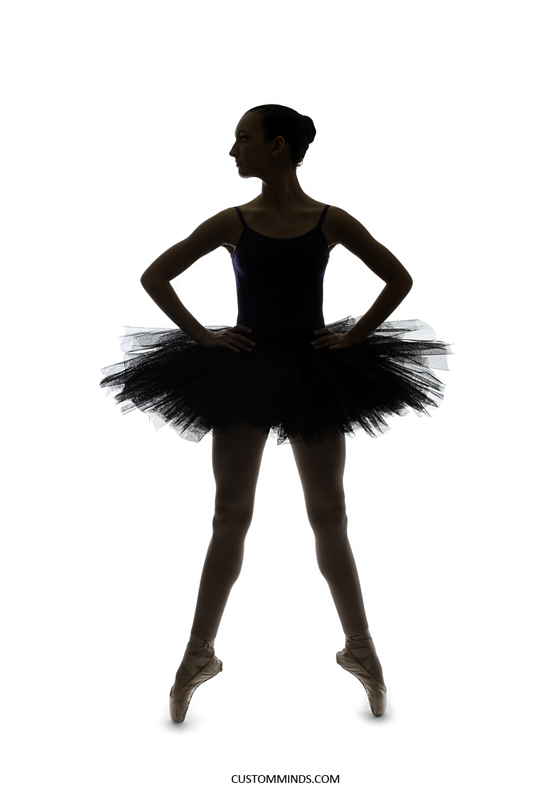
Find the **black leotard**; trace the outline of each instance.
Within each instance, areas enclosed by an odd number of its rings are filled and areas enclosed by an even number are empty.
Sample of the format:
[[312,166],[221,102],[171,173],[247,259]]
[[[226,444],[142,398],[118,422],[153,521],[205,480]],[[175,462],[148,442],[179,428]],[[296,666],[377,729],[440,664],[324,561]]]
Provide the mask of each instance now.
[[313,229],[299,236],[287,238],[275,238],[266,236],[250,228],[245,221],[239,208],[234,206],[245,228],[232,255],[233,266],[237,286],[238,314],[237,323],[252,328],[252,334],[271,336],[311,336],[315,330],[324,327],[323,307],[323,280],[329,257],[329,248],[321,226],[330,206],[326,204],[318,223]]

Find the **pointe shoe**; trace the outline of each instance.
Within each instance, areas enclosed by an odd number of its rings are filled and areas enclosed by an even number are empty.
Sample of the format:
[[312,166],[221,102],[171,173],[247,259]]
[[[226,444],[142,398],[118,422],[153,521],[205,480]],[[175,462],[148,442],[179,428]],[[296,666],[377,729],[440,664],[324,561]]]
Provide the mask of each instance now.
[[346,639],[346,647],[336,654],[337,663],[357,678],[363,684],[368,697],[372,713],[376,716],[385,714],[387,702],[387,688],[381,683],[368,671],[378,659],[372,638],[368,629],[361,634]]
[[182,663],[192,675],[190,680],[178,690],[174,692],[172,686],[170,692],[170,717],[175,722],[184,722],[192,696],[197,688],[204,682],[212,678],[222,671],[223,663],[214,655],[210,657],[201,657],[193,655],[189,652],[207,647],[212,647],[214,643],[191,636],[183,658]]

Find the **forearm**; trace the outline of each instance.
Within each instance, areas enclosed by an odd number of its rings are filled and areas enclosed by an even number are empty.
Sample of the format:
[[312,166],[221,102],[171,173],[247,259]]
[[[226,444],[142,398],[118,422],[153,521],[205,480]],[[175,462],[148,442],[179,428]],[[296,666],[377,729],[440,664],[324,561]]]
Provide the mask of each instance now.
[[207,330],[186,308],[179,299],[170,282],[160,278],[153,277],[141,279],[141,283],[143,287],[158,306],[177,326],[197,342],[204,336]]
[[400,304],[409,292],[412,286],[412,282],[407,280],[401,280],[387,283],[375,302],[371,307],[356,323],[346,334],[349,339],[355,344],[366,338],[382,323],[387,319]]

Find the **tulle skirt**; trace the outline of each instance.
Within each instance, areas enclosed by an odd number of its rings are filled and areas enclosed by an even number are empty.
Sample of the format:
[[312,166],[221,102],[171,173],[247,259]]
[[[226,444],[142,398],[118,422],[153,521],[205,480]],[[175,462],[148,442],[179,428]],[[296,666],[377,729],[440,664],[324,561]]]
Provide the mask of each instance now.
[[[412,410],[419,416],[430,416],[428,408],[439,406],[444,396],[444,385],[432,370],[449,370],[446,354],[452,353],[449,344],[435,340],[435,332],[421,320],[386,321],[362,342],[343,349],[313,348],[310,343],[319,336],[264,337],[251,333],[246,336],[256,343],[251,352],[201,346],[179,328],[126,328],[121,342],[124,358],[122,362],[102,368],[103,378],[99,384],[108,394],[118,389],[114,399],[123,414],[136,408],[145,413],[157,429],[167,424],[188,441],[198,442],[208,433],[226,433],[235,426],[244,423],[276,439],[279,445],[291,440],[304,442],[308,446],[319,444],[325,437],[354,436],[359,428],[374,437],[389,430],[387,419],[394,415],[402,416]],[[325,326],[338,334],[347,332],[359,318],[349,316]],[[208,330],[219,331],[232,326],[206,326]]]

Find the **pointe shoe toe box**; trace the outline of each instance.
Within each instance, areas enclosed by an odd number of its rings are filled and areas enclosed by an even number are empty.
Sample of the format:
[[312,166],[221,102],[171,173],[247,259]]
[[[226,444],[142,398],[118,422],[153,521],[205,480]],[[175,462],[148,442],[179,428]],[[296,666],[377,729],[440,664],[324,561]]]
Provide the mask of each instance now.
[[375,679],[367,669],[359,662],[355,658],[346,647],[335,655],[338,664],[357,678],[361,682],[365,689],[369,702],[371,711],[374,716],[381,716],[385,713],[387,704],[387,690],[385,686]]
[[169,702],[170,702],[170,713],[171,719],[175,722],[183,722],[187,713],[192,696],[197,688],[206,681],[216,676],[223,669],[223,662],[214,655],[207,665],[196,675],[182,687],[175,692],[171,686]]

